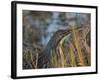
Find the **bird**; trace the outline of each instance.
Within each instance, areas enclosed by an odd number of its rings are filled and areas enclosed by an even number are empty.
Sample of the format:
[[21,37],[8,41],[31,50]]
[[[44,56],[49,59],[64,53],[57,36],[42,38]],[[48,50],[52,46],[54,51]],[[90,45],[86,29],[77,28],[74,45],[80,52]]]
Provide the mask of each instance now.
[[[50,39],[44,50],[40,53],[40,55],[38,59],[38,68],[49,68],[49,64],[51,57],[51,50],[57,47],[57,46],[62,39],[69,34],[72,33],[72,29],[65,29],[67,30],[63,29],[65,30],[60,30],[56,31],[52,37]],[[74,28],[74,30],[80,30],[83,28],[81,27],[78,27]]]

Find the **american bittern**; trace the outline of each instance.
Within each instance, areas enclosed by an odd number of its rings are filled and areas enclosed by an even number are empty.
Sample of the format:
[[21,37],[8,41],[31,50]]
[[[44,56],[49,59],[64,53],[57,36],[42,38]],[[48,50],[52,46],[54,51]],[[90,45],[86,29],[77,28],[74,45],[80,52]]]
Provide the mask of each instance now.
[[[45,48],[40,54],[38,61],[38,68],[48,68],[49,67],[49,63],[51,58],[51,50],[57,47],[58,43],[66,36],[67,36],[67,35],[72,33],[72,29],[69,29],[65,30],[59,30],[56,32],[54,34],[49,41],[46,47]],[[81,27],[76,27],[78,28],[74,28],[74,30],[80,30],[83,28]]]

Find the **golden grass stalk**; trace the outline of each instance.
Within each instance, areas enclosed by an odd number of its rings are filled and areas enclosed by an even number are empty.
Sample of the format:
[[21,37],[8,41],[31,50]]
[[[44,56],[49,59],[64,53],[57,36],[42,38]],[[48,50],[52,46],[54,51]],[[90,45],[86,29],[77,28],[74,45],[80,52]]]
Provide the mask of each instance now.
[[59,50],[61,61],[61,67],[64,67],[64,61],[65,63],[64,56],[64,55],[62,47],[61,48],[62,45],[59,46]]
[[32,52],[31,50],[29,54],[30,55],[30,59],[32,63],[33,69],[35,66],[35,62],[34,64]]
[[67,64],[66,61],[66,56],[64,55],[63,44],[63,43],[66,38],[66,37],[67,36],[63,37],[59,44],[59,48],[58,46],[59,50],[59,51],[61,59],[61,67],[63,67]]
[[76,66],[75,55],[73,51],[73,47],[74,49],[72,42],[70,45],[70,50],[71,62],[71,66],[74,67]]
[[38,64],[37,66],[38,62],[38,56],[39,56],[36,48],[36,61],[35,68],[37,68]]
[[73,37],[74,42],[76,47],[79,58],[80,62],[79,65],[84,65],[83,54],[82,56],[81,48],[79,44],[80,43],[79,38],[78,32],[75,30],[74,31],[74,27],[72,27]]
[[52,55],[51,56],[50,63],[51,67],[58,67],[58,63],[56,54],[54,50],[51,50]]

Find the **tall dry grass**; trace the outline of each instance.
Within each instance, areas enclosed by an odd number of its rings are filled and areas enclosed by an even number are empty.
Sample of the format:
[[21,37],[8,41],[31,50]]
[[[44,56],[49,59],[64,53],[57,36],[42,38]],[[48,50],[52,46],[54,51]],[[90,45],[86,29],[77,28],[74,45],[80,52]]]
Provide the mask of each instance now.
[[[90,32],[89,30],[87,34],[85,32],[85,28],[81,31],[75,29],[75,27],[71,27],[72,31],[70,35],[67,35],[60,40],[62,41],[59,41],[58,45],[53,49],[52,49],[50,53],[51,55],[51,57],[48,65],[50,69],[51,68],[56,68],[67,67],[71,67],[86,66],[90,66],[91,64],[91,47],[88,45],[86,37],[89,32]],[[28,63],[26,64],[31,65],[29,66],[33,69],[37,69],[38,68],[38,64],[42,64],[40,63],[38,63],[39,56],[40,56],[37,49],[35,50],[35,54],[33,54],[32,50],[29,49],[28,51],[26,48],[26,52],[24,54],[24,58]]]
[[[64,38],[60,41],[58,45],[56,51],[54,48],[55,51],[51,54],[55,54],[53,55],[52,56],[50,63],[52,64],[51,67],[55,67],[53,66],[58,67],[70,67],[85,66],[90,66],[90,58],[91,60],[90,55],[91,57],[90,52],[90,48],[87,43],[86,40],[84,37],[83,32],[84,34],[84,31],[80,33],[80,31],[73,29],[76,27],[71,27],[72,31],[71,36],[70,37]],[[66,50],[66,47],[63,46],[64,40],[68,39],[67,38],[71,38],[67,41],[69,43],[65,45],[69,46],[67,48],[69,49]],[[86,33],[85,37],[86,36],[87,35]],[[83,39],[85,39],[85,40],[82,40]]]

